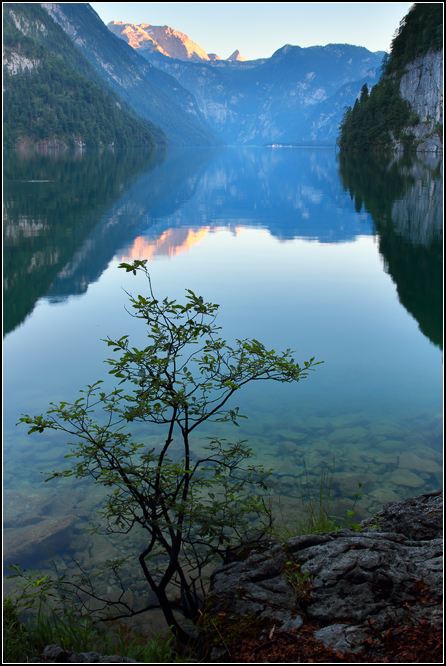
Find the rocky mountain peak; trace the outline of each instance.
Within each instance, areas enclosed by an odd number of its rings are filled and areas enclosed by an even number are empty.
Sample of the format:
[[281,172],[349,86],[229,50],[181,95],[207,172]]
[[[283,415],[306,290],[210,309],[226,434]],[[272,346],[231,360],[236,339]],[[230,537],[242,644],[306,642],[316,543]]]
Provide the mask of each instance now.
[[232,54],[227,60],[229,61],[233,61],[246,62],[246,60],[241,54],[239,50],[235,50]]
[[111,32],[128,43],[133,49],[146,49],[156,51],[168,56],[170,55],[163,50],[153,38],[146,32],[145,28],[150,26],[147,24],[138,25],[134,24],[128,24],[118,21],[111,21],[107,27]]
[[110,31],[136,49],[156,51],[169,57],[185,61],[208,61],[218,59],[218,55],[212,58],[206,53],[204,49],[194,42],[185,34],[168,26],[156,26],[146,23],[142,23],[138,25],[134,24],[117,21],[111,21],[107,26]]

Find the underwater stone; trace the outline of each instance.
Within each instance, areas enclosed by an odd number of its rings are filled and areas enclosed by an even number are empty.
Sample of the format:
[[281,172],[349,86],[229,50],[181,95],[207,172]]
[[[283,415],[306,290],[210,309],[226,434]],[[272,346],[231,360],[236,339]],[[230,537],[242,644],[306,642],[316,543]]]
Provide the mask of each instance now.
[[15,562],[19,560],[31,558],[35,559],[41,556],[48,555],[47,543],[53,551],[63,549],[66,545],[66,541],[69,540],[69,529],[77,520],[76,516],[70,515],[60,518],[49,518],[23,527],[4,529],[4,558],[7,564]]
[[51,493],[30,488],[25,490],[13,490],[5,489],[3,495],[3,501],[4,508],[3,519],[5,528],[24,526],[38,522],[46,518],[46,514],[53,505],[55,498]]
[[329,451],[331,455],[331,447],[330,445],[325,438],[323,439],[319,439],[312,442],[312,444],[311,448],[320,452],[325,453],[329,453]]
[[398,464],[399,459],[399,455],[391,453],[383,453],[379,451],[375,452],[377,453],[376,457],[374,458],[375,462],[380,463],[387,465],[397,466]]
[[364,452],[360,447],[354,446],[350,446],[346,452],[346,457],[350,463],[359,464],[364,464],[366,459]]
[[111,559],[119,556],[119,553],[116,547],[112,545],[110,539],[97,534],[92,537],[92,545],[90,549],[90,556],[93,566],[101,566],[107,559]]
[[404,431],[401,430],[401,428],[394,424],[387,424],[372,424],[370,427],[371,433],[377,435],[382,435],[388,438],[402,438],[404,435]]
[[400,455],[399,461],[399,467],[405,469],[414,470],[420,472],[434,473],[441,472],[441,468],[435,461],[427,459],[426,457],[421,458],[418,456],[410,452],[405,452]]
[[428,458],[429,460],[433,460],[442,465],[443,461],[443,456],[441,452],[434,449],[429,446],[423,445],[418,445],[412,449],[412,452],[422,458]]
[[412,472],[408,470],[402,469],[398,469],[393,472],[390,477],[390,480],[397,485],[408,486],[406,487],[416,488],[420,487],[424,485],[424,481],[418,476]]
[[279,479],[280,486],[284,486],[289,488],[298,487],[299,485],[299,480],[297,477],[289,476],[284,476]]
[[366,438],[370,433],[365,428],[361,426],[350,428],[338,428],[328,435],[328,440],[337,442],[341,441],[350,442]]
[[294,430],[288,429],[280,429],[275,431],[275,433],[280,439],[289,440],[293,440],[298,442],[306,438],[308,436],[305,434]]
[[356,424],[362,421],[362,417],[357,414],[345,414],[336,416],[330,420],[331,427],[338,428],[342,428],[342,427]]
[[[372,484],[370,477],[364,474],[353,472],[351,473],[342,472],[333,474],[333,484],[338,486],[340,491],[341,495],[354,495],[356,492],[365,493],[371,488]],[[360,490],[359,487],[358,482],[362,484]]]
[[370,496],[379,503],[382,504],[388,502],[392,502],[399,501],[401,498],[395,491],[390,488],[386,487],[382,487],[370,492]]
[[280,455],[286,455],[292,453],[296,451],[298,447],[297,447],[296,443],[290,441],[284,440],[285,441],[281,441],[279,445],[277,450]]
[[386,453],[395,452],[399,452],[407,450],[407,443],[400,440],[382,440],[378,445],[379,448]]
[[316,417],[312,416],[305,420],[305,426],[313,429],[322,430],[327,428],[331,426],[331,422],[328,420],[320,417]]

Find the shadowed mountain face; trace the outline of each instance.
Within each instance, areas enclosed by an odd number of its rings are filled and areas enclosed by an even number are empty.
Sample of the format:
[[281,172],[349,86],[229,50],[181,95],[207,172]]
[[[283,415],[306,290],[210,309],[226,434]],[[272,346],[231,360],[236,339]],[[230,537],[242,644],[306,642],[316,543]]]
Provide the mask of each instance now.
[[165,145],[168,141],[162,130],[147,119],[143,121],[137,117],[133,110],[97,73],[70,38],[38,3],[3,3],[3,146],[7,148],[31,146],[64,147],[76,145],[99,146],[146,146]]

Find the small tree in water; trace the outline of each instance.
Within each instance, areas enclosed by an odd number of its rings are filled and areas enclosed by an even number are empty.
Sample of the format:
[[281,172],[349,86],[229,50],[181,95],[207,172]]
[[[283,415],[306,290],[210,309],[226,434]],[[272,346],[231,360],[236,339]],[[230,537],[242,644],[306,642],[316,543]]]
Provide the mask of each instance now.
[[[243,440],[231,444],[223,439],[210,439],[203,455],[195,455],[190,446],[190,435],[205,421],[232,422],[237,426],[242,414],[226,405],[233,394],[246,384],[260,380],[295,382],[305,377],[316,364],[314,358],[300,366],[292,359],[290,350],[278,354],[254,339],[237,340],[233,348],[217,335],[219,330],[215,323],[218,307],[187,289],[186,304],[155,298],[145,260],[119,266],[134,274],[141,270],[148,279],[149,296],[129,297],[134,317],[142,320],[148,328],[148,346],[142,349],[131,347],[127,336],[106,342],[120,357],[106,360],[122,387],[107,393],[101,391],[101,381],[89,386],[75,403],[52,404],[45,417],[23,415],[20,421],[31,425],[29,432],[42,432],[48,428],[62,431],[76,438],[71,445],[76,462],[70,470],[52,473],[49,477],[93,477],[95,482],[110,488],[102,513],[108,533],[129,533],[137,528],[146,535],[144,548],[139,554],[139,562],[144,578],[158,599],[158,605],[146,605],[145,610],[160,606],[168,623],[182,642],[187,643],[191,637],[175,617],[174,610],[180,610],[186,618],[196,621],[204,592],[203,569],[222,560],[241,546],[261,541],[271,523],[271,515],[261,495],[269,473],[261,467],[243,464],[254,455]],[[157,450],[135,440],[124,427],[135,420],[165,426],[166,434]],[[176,463],[168,456],[175,434],[179,435],[183,452]],[[106,418],[99,422],[93,414],[99,407]],[[126,616],[136,613],[122,602]]]

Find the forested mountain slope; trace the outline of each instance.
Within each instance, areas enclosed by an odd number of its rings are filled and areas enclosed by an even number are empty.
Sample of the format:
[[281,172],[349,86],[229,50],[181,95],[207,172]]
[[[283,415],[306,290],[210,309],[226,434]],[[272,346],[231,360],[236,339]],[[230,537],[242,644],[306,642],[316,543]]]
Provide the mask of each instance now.
[[218,145],[223,143],[211,130],[199,112],[193,97],[189,92],[182,90],[180,84],[174,79],[166,74],[154,71],[147,61],[111,33],[88,3],[39,3],[61,27],[103,80],[128,103],[138,115],[160,126],[165,133],[170,145]]
[[166,144],[166,138],[163,132],[152,123],[143,123],[136,115],[96,74],[90,65],[60,28],[37,3],[3,3],[3,25],[4,67],[3,142],[5,147],[44,144],[52,146],[64,146],[76,144],[95,145],[144,146],[155,146],[156,142]]
[[442,152],[443,105],[443,3],[416,3],[402,20],[392,44],[390,56],[383,60],[383,76],[370,92],[364,85],[360,97],[352,107],[346,108],[340,127],[341,133],[338,141],[341,151],[354,150],[370,151],[395,150],[413,150],[435,152]]

